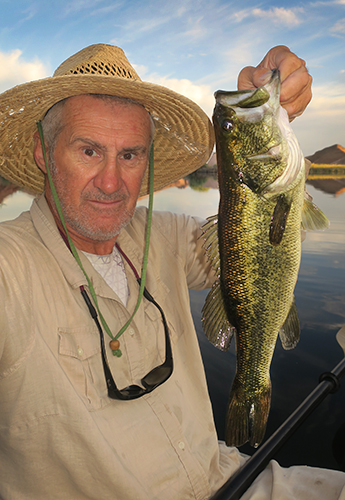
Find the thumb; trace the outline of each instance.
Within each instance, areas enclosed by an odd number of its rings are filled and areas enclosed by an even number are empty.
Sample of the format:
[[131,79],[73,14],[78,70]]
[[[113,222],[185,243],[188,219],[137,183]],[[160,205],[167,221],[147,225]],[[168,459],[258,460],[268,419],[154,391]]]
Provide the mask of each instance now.
[[272,75],[272,72],[266,68],[262,67],[255,67],[249,66],[242,69],[239,75],[238,80],[238,90],[245,90],[250,89],[257,88],[266,84],[270,79]]

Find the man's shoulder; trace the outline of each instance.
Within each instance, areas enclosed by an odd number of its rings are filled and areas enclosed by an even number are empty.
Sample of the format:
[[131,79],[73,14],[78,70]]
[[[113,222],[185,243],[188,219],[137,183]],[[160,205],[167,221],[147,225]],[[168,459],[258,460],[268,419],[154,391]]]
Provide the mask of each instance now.
[[12,252],[16,247],[19,249],[26,248],[35,236],[35,231],[30,214],[28,211],[19,215],[16,219],[5,221],[0,223],[0,255],[6,255],[10,249]]
[[[153,211],[152,216],[152,225],[154,229],[162,230],[164,233],[170,230],[178,230],[187,225],[196,218],[194,218],[185,214],[179,214],[168,211]],[[145,206],[140,206],[136,208],[135,213],[130,223],[134,226],[146,226],[147,220],[148,210]]]
[[[178,214],[167,211],[154,211],[152,215],[151,238],[151,251],[153,247],[169,249],[175,254],[191,244],[195,246],[195,241],[200,237],[200,228],[204,222],[202,219],[184,214]],[[147,213],[148,211],[146,207],[138,207],[130,223],[126,228],[126,231],[134,241],[140,244],[145,240],[147,224]]]
[[3,236],[13,234],[26,233],[32,226],[33,228],[32,219],[29,211],[25,211],[20,214],[17,218],[0,222],[0,235]]

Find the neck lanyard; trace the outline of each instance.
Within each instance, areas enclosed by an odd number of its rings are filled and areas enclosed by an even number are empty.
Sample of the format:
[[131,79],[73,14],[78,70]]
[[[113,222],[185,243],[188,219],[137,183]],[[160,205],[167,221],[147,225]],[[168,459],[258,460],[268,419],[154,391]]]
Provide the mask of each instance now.
[[[152,217],[153,203],[154,171],[154,149],[153,142],[150,149],[149,162],[149,202],[146,232],[145,247],[143,260],[142,273],[140,284],[139,294],[136,306],[132,315],[126,323],[114,337],[99,308],[97,298],[92,283],[84,269],[72,240],[67,229],[63,213],[52,178],[46,154],[42,125],[38,120],[37,125],[39,134],[47,173],[48,180],[58,214],[66,236],[69,248],[74,257],[85,276],[88,283],[89,289],[97,311],[104,329],[112,340],[114,346],[119,345],[119,342],[115,343],[118,339],[128,327],[137,311],[139,307],[144,294],[148,257]],[[122,354],[120,349],[114,347],[112,350],[115,356],[120,357]]]

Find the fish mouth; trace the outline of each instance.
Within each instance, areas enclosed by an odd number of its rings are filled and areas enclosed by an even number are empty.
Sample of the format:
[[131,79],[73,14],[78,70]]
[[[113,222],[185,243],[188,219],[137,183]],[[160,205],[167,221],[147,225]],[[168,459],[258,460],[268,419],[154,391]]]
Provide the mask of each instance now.
[[279,156],[281,149],[281,144],[277,144],[268,149],[266,153],[255,155],[248,156],[249,161],[250,160],[264,160],[269,159],[276,158]]
[[270,81],[265,85],[255,89],[251,89],[234,91],[228,91],[218,90],[214,94],[217,103],[227,107],[231,107],[247,109],[260,107],[265,105],[272,98],[279,103],[280,79],[280,71],[274,68]]

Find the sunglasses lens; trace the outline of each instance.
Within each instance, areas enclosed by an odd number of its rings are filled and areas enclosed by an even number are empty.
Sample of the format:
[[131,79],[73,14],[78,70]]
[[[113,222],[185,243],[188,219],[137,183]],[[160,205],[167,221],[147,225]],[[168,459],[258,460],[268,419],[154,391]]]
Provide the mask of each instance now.
[[160,366],[155,368],[142,379],[142,381],[143,385],[147,388],[154,386],[156,386],[164,382],[171,375],[172,371],[172,366]]
[[139,386],[135,385],[132,385],[120,390],[120,394],[122,395],[124,399],[134,399],[141,396],[142,395],[146,392],[146,390]]

